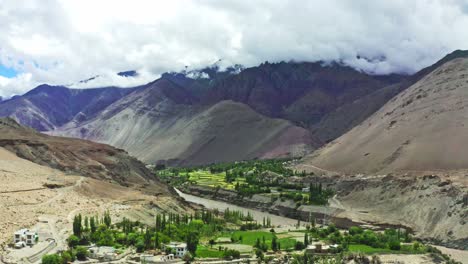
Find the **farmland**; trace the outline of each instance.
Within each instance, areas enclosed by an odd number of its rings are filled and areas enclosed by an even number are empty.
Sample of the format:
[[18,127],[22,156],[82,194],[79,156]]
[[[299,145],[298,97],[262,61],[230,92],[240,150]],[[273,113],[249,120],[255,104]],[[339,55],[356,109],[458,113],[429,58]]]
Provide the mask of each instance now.
[[260,160],[218,164],[186,168],[167,168],[163,166],[156,166],[155,171],[156,176],[170,184],[179,187],[188,184],[235,191],[242,197],[249,197],[255,194],[268,194],[272,199],[291,200],[297,203],[303,204],[326,205],[329,199],[335,192],[331,189],[322,187],[321,184],[310,183],[306,184],[290,182],[289,177],[303,177],[313,175],[292,170],[288,166],[291,160]]

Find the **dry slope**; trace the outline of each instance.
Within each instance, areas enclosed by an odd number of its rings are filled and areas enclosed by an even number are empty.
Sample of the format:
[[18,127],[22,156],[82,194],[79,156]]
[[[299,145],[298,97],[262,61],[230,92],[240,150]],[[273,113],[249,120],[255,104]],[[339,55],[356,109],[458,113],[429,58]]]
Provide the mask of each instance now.
[[126,149],[131,154],[148,163],[152,163],[162,160],[170,160],[177,164],[196,164],[269,157],[288,156],[297,156],[306,153],[312,144],[310,135],[307,130],[293,125],[288,121],[269,118],[257,113],[245,104],[228,101],[222,101],[212,106],[200,106],[193,103],[195,99],[190,97],[185,89],[166,79],[159,79],[144,89],[137,91],[114,103],[108,107],[95,118],[90,121],[78,125],[70,123],[51,133],[55,134],[78,137],[109,144]]
[[[349,132],[321,149],[305,159],[305,163],[314,165],[325,169],[349,173],[393,172],[424,171],[465,171],[468,167],[468,59],[459,58],[446,63],[435,70],[394,98],[364,122]],[[461,177],[465,184],[467,177]]]
[[304,159],[297,169],[329,171],[329,174],[343,173],[349,176],[341,176],[334,180],[333,186],[338,192],[337,200],[347,216],[373,222],[401,224],[411,227],[419,237],[431,239],[449,246],[468,249],[468,235],[466,226],[468,198],[468,126],[468,58],[457,58],[438,67],[406,90],[400,93],[364,122],[347,133]]
[[[57,169],[67,173],[86,176],[98,179],[103,179],[117,182],[124,185],[137,184],[154,180],[152,173],[147,169],[143,163],[128,155],[125,151],[106,145],[84,140],[59,137],[54,137],[39,133],[32,129],[21,126],[12,119],[8,118],[0,119],[0,147],[6,149],[20,157],[38,164]],[[164,193],[169,192],[165,186],[160,185],[160,191]]]

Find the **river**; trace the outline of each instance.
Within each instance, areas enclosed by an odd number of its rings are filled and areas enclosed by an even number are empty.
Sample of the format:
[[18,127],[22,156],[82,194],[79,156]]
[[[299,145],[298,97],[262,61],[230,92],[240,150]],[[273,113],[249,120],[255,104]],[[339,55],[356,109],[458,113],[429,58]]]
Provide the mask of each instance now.
[[216,209],[222,212],[228,208],[232,211],[243,211],[245,215],[249,212],[257,222],[262,223],[263,219],[270,217],[272,225],[279,226],[289,226],[297,224],[297,220],[272,214],[258,210],[243,207],[219,201],[213,200],[192,195],[184,193],[176,188],[175,189],[179,196],[188,202],[202,205],[206,208],[211,209]]

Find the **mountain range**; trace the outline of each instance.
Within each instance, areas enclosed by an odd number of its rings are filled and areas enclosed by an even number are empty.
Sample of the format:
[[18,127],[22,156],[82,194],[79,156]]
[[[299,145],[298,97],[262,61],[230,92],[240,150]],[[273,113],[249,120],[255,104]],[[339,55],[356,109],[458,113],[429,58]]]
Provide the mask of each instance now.
[[[294,62],[266,63],[246,69],[238,65],[222,70],[217,65],[197,71],[163,74],[161,78],[145,85],[129,88],[110,87],[90,89],[72,89],[61,86],[42,85],[21,96],[0,102],[0,116],[12,117],[20,123],[47,134],[77,137],[110,144],[123,149],[147,163],[167,162],[178,165],[188,165],[261,158],[290,157],[303,156],[343,135],[366,120],[392,99],[445,63],[460,57],[466,57],[466,52],[456,50],[435,64],[412,75],[372,75],[338,63],[310,62]],[[134,70],[129,75],[137,74]]]

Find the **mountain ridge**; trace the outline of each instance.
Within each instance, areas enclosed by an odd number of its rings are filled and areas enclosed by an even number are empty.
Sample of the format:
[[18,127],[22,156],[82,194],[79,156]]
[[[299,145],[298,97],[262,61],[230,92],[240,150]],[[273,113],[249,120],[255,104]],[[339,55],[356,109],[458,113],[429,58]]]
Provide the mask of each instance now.
[[[466,52],[455,51],[434,64],[411,76],[404,76],[395,74],[384,76],[366,74],[338,63],[325,64],[321,62],[309,63],[264,63],[258,66],[245,69],[239,66],[223,72],[215,67],[202,70],[163,74],[162,78],[138,87],[123,89],[113,87],[90,89],[69,89],[65,87],[40,86],[24,95],[0,103],[0,116],[11,116],[23,124],[51,134],[79,137],[111,144],[128,150],[146,162],[156,162],[162,160],[172,160],[179,164],[190,164],[190,159],[197,160],[195,153],[201,154],[203,162],[209,163],[208,145],[187,143],[204,138],[199,133],[183,131],[192,124],[203,124],[203,128],[195,125],[199,131],[207,131],[218,139],[223,138],[220,134],[223,128],[231,127],[233,137],[235,132],[244,137],[243,142],[250,141],[247,131],[256,125],[246,120],[258,113],[266,126],[258,129],[269,135],[282,131],[284,135],[276,134],[286,142],[290,142],[290,146],[282,145],[275,150],[274,144],[258,139],[265,146],[258,146],[256,154],[248,155],[236,150],[235,142],[226,140],[224,151],[231,151],[237,155],[226,155],[227,160],[217,160],[215,154],[213,161],[231,161],[249,158],[275,157],[303,155],[337,138],[362,122],[395,96],[422,78],[439,64],[460,57],[468,56]],[[206,115],[218,121],[218,116],[228,116],[224,110],[219,113],[205,112],[219,104],[245,115],[244,123],[240,118],[224,118],[222,125],[205,121]],[[173,135],[184,135],[183,146],[180,151],[171,150],[178,145],[166,144],[164,140],[174,141]],[[289,135],[296,133],[301,140],[293,141]],[[233,127],[234,122],[240,122],[240,127]],[[136,150],[135,144],[145,151]],[[298,144],[302,150],[296,152]],[[133,137],[138,138],[139,142],[134,141]],[[272,121],[278,119],[283,122]]]

